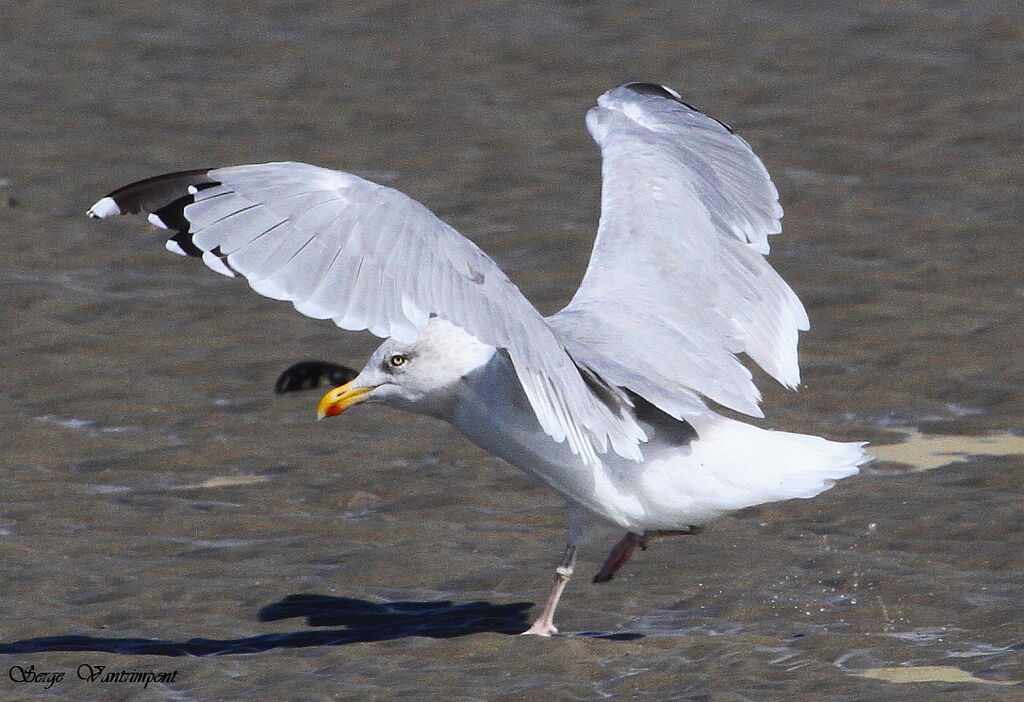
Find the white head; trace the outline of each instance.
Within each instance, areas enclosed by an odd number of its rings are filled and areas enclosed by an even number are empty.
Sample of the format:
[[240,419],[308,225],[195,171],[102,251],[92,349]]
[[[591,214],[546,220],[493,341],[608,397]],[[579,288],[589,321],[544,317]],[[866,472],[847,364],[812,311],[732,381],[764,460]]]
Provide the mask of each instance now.
[[449,413],[460,379],[487,362],[496,350],[446,320],[435,317],[431,319],[415,342],[408,344],[390,338],[380,345],[354,380],[325,394],[318,405],[318,416],[322,418],[339,414],[352,405],[364,402],[376,402],[412,412],[445,418]]

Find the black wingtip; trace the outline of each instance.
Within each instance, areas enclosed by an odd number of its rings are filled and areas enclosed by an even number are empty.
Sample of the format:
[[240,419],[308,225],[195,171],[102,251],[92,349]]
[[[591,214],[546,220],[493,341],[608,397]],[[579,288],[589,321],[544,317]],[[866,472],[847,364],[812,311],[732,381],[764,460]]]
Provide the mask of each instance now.
[[696,107],[682,100],[681,95],[675,91],[665,86],[657,84],[644,82],[633,82],[622,86],[638,94],[658,97],[671,100],[678,103],[715,121],[730,133],[736,133],[728,124],[708,115]]
[[[190,224],[184,213],[185,208],[195,202],[195,193],[220,184],[214,181],[209,181],[192,185],[187,194],[177,198],[165,205],[154,210],[150,216],[150,221],[156,225],[176,233],[168,239],[168,249],[194,257],[201,257],[204,252],[193,244]],[[177,245],[177,249],[172,246],[172,242]],[[219,252],[214,252],[219,256]]]
[[[150,212],[187,193],[189,185],[198,188],[202,186],[209,187],[214,181],[207,175],[211,169],[205,168],[169,173],[144,179],[119,188],[108,194],[104,200],[109,199],[112,205],[118,210],[115,214],[136,214],[144,212]],[[104,212],[98,214],[102,217],[107,216]]]
[[204,252],[193,244],[190,224],[184,214],[185,208],[196,201],[196,193],[221,184],[208,176],[209,169],[196,169],[152,177],[118,188],[97,202],[86,213],[93,218],[106,218],[115,215],[149,213],[149,221],[156,226],[174,232],[167,242],[167,248],[177,253],[198,257]]
[[625,85],[624,87],[638,94],[660,97],[680,102],[682,102],[680,95],[674,91],[662,85],[644,82],[632,82]]
[[321,386],[324,381],[334,387],[339,386],[351,381],[358,375],[358,371],[348,367],[323,361],[304,361],[293,365],[280,374],[275,384],[275,392],[279,394],[314,389]]

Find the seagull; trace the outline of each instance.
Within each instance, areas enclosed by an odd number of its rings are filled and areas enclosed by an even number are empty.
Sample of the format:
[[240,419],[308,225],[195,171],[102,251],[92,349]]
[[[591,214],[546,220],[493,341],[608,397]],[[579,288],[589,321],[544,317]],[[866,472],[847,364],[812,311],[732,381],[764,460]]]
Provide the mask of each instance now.
[[761,418],[760,394],[740,353],[790,390],[798,386],[797,333],[810,327],[799,297],[767,262],[770,236],[781,232],[778,194],[763,163],[729,126],[698,111],[667,86],[633,81],[601,94],[585,122],[602,155],[601,213],[589,266],[569,305],[544,318],[487,254],[419,203],[398,191],[351,174],[293,161],[184,171],[149,178],[115,190],[88,209],[91,217],[146,213],[151,223],[171,232],[165,246],[174,253],[197,257],[219,274],[243,277],[257,294],[291,302],[300,313],[351,330],[367,330],[384,340],[355,377],[324,394],[317,407],[318,418],[335,416],[360,403],[376,403],[445,420],[470,441],[547,484],[564,496],[568,517],[568,542],[543,609],[526,634],[555,635],[554,612],[573,569],[589,513],[625,530],[593,581],[605,582],[654,537],[699,533],[709,521],[740,508],[792,498],[813,498],[867,461],[863,443],[838,443],[815,436],[764,429],[723,415],[719,407]]

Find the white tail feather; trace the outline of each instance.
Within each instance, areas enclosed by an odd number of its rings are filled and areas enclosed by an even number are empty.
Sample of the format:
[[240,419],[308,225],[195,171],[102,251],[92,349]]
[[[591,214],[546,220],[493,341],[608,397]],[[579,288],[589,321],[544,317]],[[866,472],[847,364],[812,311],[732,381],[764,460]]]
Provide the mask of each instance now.
[[815,436],[762,429],[745,423],[710,413],[691,421],[700,437],[689,445],[689,453],[677,450],[652,458],[643,469],[642,501],[646,512],[642,525],[645,529],[678,528],[680,524],[701,524],[727,512],[763,503],[794,498],[810,498],[830,488],[838,480],[858,473],[858,466],[870,460],[861,443],[840,443]]

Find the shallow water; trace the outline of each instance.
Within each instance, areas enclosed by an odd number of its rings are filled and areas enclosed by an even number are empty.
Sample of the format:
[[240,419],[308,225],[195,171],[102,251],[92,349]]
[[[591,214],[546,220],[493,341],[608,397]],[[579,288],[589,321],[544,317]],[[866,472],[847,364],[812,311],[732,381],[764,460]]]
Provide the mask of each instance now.
[[[445,699],[936,700],[1021,699],[1024,675],[1023,447],[1021,171],[1023,15],[1014,3],[847,3],[835,8],[790,1],[755,10],[749,4],[458,2],[446,10],[406,3],[168,3],[158,7],[103,2],[15,5],[1,9],[0,283],[5,294],[2,391],[4,492],[0,508],[0,696],[11,699]],[[801,340],[804,382],[798,394],[763,384],[770,426],[876,443],[881,461],[817,499],[761,506],[721,520],[698,537],[658,541],[607,586],[586,583],[618,533],[596,529],[559,614],[565,636],[548,641],[510,637],[546,591],[564,533],[558,497],[431,421],[372,407],[319,425],[312,420],[317,393],[273,396],[273,379],[294,361],[319,357],[358,367],[376,341],[313,321],[162,250],[161,237],[138,221],[92,222],[82,213],[101,193],[135,178],[202,165],[296,158],[356,172],[411,193],[486,248],[544,312],[565,303],[584,268],[598,212],[598,158],[581,124],[583,113],[603,89],[637,77],[664,82],[747,138],[775,177],[787,214],[772,260],[806,302],[814,328]],[[142,671],[180,671],[173,682],[148,685],[79,681],[81,664]],[[51,687],[9,680],[11,665],[68,673]]]

